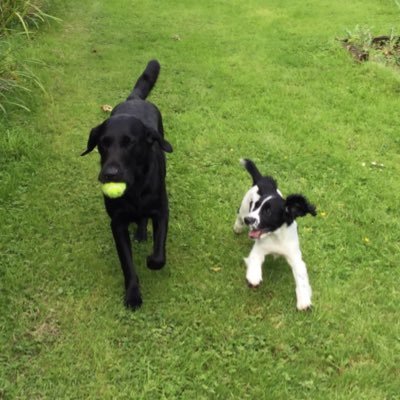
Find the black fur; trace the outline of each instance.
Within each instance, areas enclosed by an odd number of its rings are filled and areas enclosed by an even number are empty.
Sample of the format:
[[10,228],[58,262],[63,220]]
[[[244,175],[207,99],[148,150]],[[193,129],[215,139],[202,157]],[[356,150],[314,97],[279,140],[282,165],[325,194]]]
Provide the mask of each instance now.
[[243,220],[253,230],[259,232],[272,232],[278,229],[284,224],[290,225],[297,217],[301,217],[310,214],[316,216],[316,211],[315,206],[309,203],[305,196],[298,194],[289,195],[285,200],[278,192],[277,183],[271,176],[262,176],[253,161],[245,159],[241,162],[253,179],[253,185],[257,185],[260,197],[251,208],[250,212],[257,212],[259,217],[256,225],[257,218],[248,217]]
[[254,162],[248,159],[243,159],[242,163],[251,176],[253,180],[253,185],[257,185],[259,189],[260,196],[269,195],[276,193],[277,187],[277,183],[272,177],[268,176],[262,176],[262,175],[254,163]]
[[104,197],[105,207],[111,219],[111,227],[125,280],[126,295],[125,300],[126,306],[136,309],[142,304],[139,282],[133,262],[128,226],[132,222],[137,224],[136,239],[141,240],[147,239],[147,221],[151,218],[153,227],[153,253],[147,257],[147,266],[152,269],[160,269],[165,265],[166,259],[165,243],[167,235],[169,214],[168,201],[165,183],[166,163],[164,152],[172,152],[172,147],[164,138],[161,113],[155,105],[145,100],[155,83],[159,74],[160,66],[156,60],[151,60],[139,78],[128,98],[113,109],[110,118],[91,130],[88,141],[87,148],[81,155],[89,154],[97,145],[101,158],[101,167],[99,178],[100,183],[113,182],[125,182],[128,186],[122,197],[115,199]]

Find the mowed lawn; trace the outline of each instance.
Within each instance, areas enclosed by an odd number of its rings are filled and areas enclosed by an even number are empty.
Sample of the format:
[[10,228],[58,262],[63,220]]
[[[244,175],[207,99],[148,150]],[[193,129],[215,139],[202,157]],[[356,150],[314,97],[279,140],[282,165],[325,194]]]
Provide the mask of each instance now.
[[[400,72],[379,64],[356,64],[336,40],[358,24],[372,27],[378,36],[400,25],[400,9],[391,1],[266,0],[234,1],[55,1],[49,12],[63,19],[44,28],[28,42],[19,37],[22,57],[42,61],[32,66],[48,91],[28,96],[31,113],[15,110],[0,118],[0,253],[0,399],[399,399],[399,337],[400,164]],[[124,100],[149,59],[158,58],[162,72],[150,97],[163,113],[166,136],[175,149],[168,157],[168,187],[171,211],[167,266],[161,271],[149,271],[144,264],[151,244],[133,244],[145,304],[136,313],[123,308],[123,281],[97,179],[98,153],[81,158],[90,129],[107,117],[99,107]],[[312,312],[296,312],[294,284],[290,268],[282,259],[266,258],[263,283],[256,291],[246,287],[244,260],[253,245],[246,235],[236,236],[232,230],[237,208],[252,180],[238,163],[241,156],[255,160],[262,171],[276,177],[283,194],[303,193],[317,206],[318,216],[299,219],[299,233],[314,295]]]

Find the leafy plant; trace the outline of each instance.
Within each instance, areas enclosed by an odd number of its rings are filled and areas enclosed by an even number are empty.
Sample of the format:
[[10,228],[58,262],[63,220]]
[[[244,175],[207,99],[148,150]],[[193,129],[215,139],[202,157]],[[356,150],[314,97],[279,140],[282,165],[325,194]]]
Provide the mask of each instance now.
[[[400,36],[397,34],[395,29],[392,29],[388,35],[376,36],[373,35],[369,27],[357,25],[353,31],[348,30],[346,31],[347,35],[343,40],[349,50],[361,61],[369,60],[387,65],[400,66]],[[360,58],[360,55],[365,55],[365,57]],[[396,4],[400,4],[400,2],[396,2]]]
[[30,27],[33,26],[38,28],[39,24],[47,19],[59,20],[59,19],[44,12],[39,6],[37,1],[33,2],[25,0],[3,0],[0,5],[0,36],[5,35],[21,28],[25,34],[29,37],[30,33]]
[[370,28],[365,26],[356,25],[356,26],[353,31],[349,30],[346,31],[347,35],[345,39],[346,42],[350,44],[356,45],[362,49],[362,50],[366,51],[370,48],[372,41],[372,34]]
[[26,93],[31,91],[32,86],[38,87],[44,91],[44,87],[31,69],[31,65],[37,62],[32,60],[20,60],[13,50],[8,37],[12,34],[24,33],[30,39],[31,27],[38,28],[40,23],[44,22],[47,19],[60,20],[42,11],[44,10],[39,7],[44,4],[36,0],[1,0],[0,5],[0,110],[6,114],[6,105],[13,105],[23,109],[29,111],[24,100]]
[[23,97],[32,90],[32,86],[36,86],[45,92],[44,87],[38,78],[31,69],[31,65],[39,61],[27,60],[20,61],[16,59],[12,52],[11,47],[6,41],[1,41],[0,45],[0,110],[5,114],[7,105],[13,105],[28,111],[30,111],[26,105]]

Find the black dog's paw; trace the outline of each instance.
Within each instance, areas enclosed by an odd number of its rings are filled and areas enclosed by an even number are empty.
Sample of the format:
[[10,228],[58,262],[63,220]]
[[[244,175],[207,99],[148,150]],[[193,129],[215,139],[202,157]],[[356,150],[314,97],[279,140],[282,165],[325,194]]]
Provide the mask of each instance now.
[[131,286],[127,289],[125,297],[125,306],[128,308],[135,310],[139,308],[142,304],[142,300],[139,288],[136,286]]
[[156,257],[153,255],[151,255],[147,257],[147,267],[150,269],[154,270],[158,270],[164,267],[165,263],[166,263],[165,258]]

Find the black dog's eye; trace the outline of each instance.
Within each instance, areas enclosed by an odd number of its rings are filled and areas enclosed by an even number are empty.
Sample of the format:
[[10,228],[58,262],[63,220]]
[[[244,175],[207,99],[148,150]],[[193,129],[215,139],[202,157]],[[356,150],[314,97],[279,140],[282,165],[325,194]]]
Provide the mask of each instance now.
[[100,143],[101,147],[106,148],[110,147],[112,142],[112,139],[110,137],[106,136],[102,138],[101,137]]
[[135,142],[136,141],[132,138],[128,136],[123,136],[120,143],[122,147],[127,147],[133,145]]

